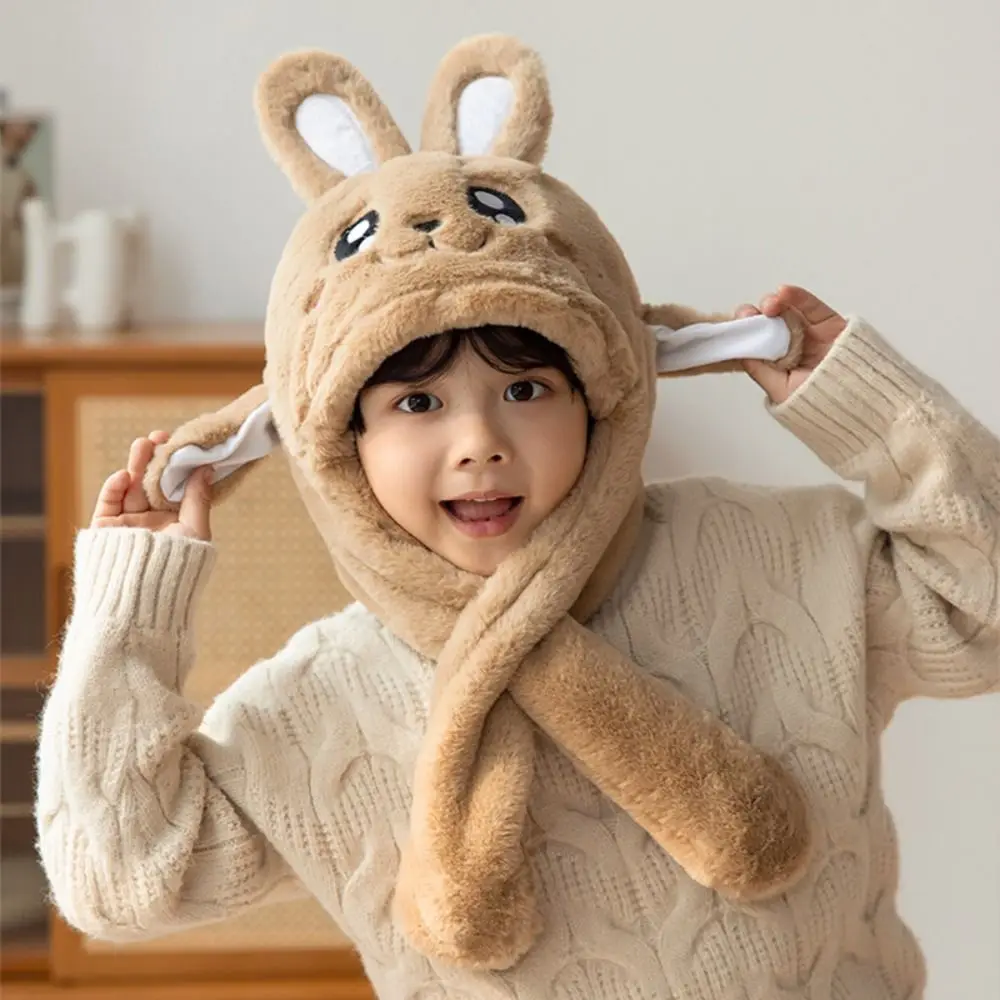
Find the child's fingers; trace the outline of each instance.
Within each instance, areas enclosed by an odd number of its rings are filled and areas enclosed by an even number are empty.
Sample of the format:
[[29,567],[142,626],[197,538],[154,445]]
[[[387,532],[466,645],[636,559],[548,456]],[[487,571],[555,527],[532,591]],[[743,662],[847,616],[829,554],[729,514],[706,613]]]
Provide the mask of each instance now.
[[766,316],[775,317],[794,309],[803,317],[808,325],[815,327],[837,318],[838,314],[828,305],[806,289],[797,286],[783,285],[776,292],[765,297],[759,306]]
[[134,440],[130,449],[127,468],[130,478],[130,485],[124,497],[122,508],[124,513],[139,513],[149,509],[148,501],[142,483],[144,472],[153,455],[154,445],[150,439],[144,437]]
[[100,519],[116,517],[121,514],[123,500],[131,481],[128,471],[121,468],[106,479],[100,490],[92,519],[92,526],[96,526],[96,522]]
[[741,304],[735,311],[735,316],[738,318],[744,318],[756,315],[759,315],[760,311],[758,308],[750,304]]
[[191,475],[186,483],[178,514],[178,523],[193,537],[206,541],[211,540],[210,517],[210,487],[212,475],[212,467],[204,466]]
[[801,287],[790,285],[782,285],[775,297],[785,306],[790,306],[796,308],[810,324],[817,325],[837,316],[836,311],[812,293]]
[[169,439],[169,433],[163,430],[153,430],[148,436],[153,443],[158,446],[166,443]]
[[176,523],[176,515],[169,511],[147,511],[142,513],[126,514],[110,517],[95,518],[91,526],[96,528],[129,527],[142,528],[153,531],[160,531]]
[[774,318],[780,315],[786,309],[786,305],[777,295],[770,295],[761,300],[760,311],[767,317]]

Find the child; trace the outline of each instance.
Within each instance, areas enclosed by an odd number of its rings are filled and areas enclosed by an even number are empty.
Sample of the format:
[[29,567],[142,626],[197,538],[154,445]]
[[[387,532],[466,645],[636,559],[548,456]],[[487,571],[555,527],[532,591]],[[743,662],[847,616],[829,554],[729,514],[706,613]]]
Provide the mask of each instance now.
[[[287,172],[313,202],[279,269],[268,324],[267,400],[306,501],[358,603],[299,632],[275,658],[253,666],[203,714],[178,693],[192,658],[191,612],[211,564],[209,472],[191,477],[176,511],[158,493],[171,457],[192,440],[217,445],[225,420],[135,441],[126,467],[104,483],[91,526],[77,537],[74,607],[40,739],[38,817],[41,853],[57,904],[71,924],[104,939],[142,938],[229,916],[298,891],[313,893],[355,943],[381,997],[793,998],[865,1000],[921,996],[925,973],[916,943],[894,909],[898,854],[880,789],[878,739],[900,701],[914,696],[965,697],[1000,688],[1000,442],[860,319],[846,319],[805,290],[786,286],[740,316],[784,317],[798,338],[793,354],[743,362],[768,395],[770,412],[844,478],[866,483],[864,502],[840,486],[782,491],[697,479],[632,490],[652,409],[655,327],[702,329],[686,309],[641,307],[620,253],[585,206],[555,182],[522,166],[541,157],[547,118],[532,101],[490,147],[524,162],[511,169],[493,159],[456,164],[433,133],[457,120],[431,98],[428,154],[410,154],[352,70],[310,54],[281,64],[262,89],[265,129],[286,130],[310,80],[334,78],[382,152],[382,166],[364,183],[320,174],[310,151],[280,130],[268,134]],[[449,81],[473,79],[468,62],[544,97],[531,57],[509,40],[475,39],[444,67]],[[261,408],[255,395],[234,424]]]

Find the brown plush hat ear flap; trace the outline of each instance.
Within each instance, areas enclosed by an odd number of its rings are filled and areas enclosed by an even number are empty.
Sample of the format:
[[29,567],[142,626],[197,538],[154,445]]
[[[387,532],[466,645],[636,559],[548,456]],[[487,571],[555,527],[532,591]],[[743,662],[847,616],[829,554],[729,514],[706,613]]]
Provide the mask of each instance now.
[[158,448],[146,472],[143,485],[151,506],[161,510],[179,508],[187,480],[195,470],[206,465],[213,466],[212,499],[216,503],[230,493],[242,480],[245,474],[280,444],[273,424],[265,386],[257,385],[218,411],[197,417],[178,428],[164,445]]
[[676,305],[647,306],[643,307],[643,317],[655,342],[657,374],[664,377],[743,370],[743,361],[749,359],[768,361],[777,367],[787,370],[795,367],[801,358],[804,328],[803,322],[796,313],[790,311],[780,318],[771,318],[761,315],[737,318],[720,314],[704,315],[688,307]]
[[540,57],[514,38],[501,35],[484,35],[471,38],[459,44],[443,60],[432,83],[424,119],[421,149],[465,156],[489,155],[513,158],[537,164],[543,159],[551,125],[552,115],[547,79]]
[[256,89],[256,110],[264,142],[297,193],[309,202],[353,174],[374,170],[390,158],[411,153],[409,146],[389,112],[365,77],[348,60],[316,50],[284,55],[262,74]]

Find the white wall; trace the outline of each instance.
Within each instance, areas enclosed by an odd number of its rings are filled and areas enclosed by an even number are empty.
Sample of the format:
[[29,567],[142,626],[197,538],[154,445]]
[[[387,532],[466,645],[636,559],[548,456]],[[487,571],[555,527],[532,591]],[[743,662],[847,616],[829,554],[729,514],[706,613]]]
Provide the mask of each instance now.
[[[424,0],[336,3],[331,0],[3,0],[0,10],[0,80],[18,104],[50,108],[57,118],[59,208],[64,214],[95,205],[135,205],[151,214],[155,284],[148,315],[163,318],[257,318],[263,312],[271,272],[299,206],[259,143],[250,102],[256,76],[278,53],[305,46],[341,51],[363,68],[415,142],[426,83],[445,49],[469,33],[512,31],[540,49],[549,65],[556,115],[548,167],[595,204],[626,249],[648,298],[726,308],[786,281],[808,285],[842,311],[861,312],[877,324],[907,355],[947,385],[978,417],[1000,433],[1000,63],[1000,4],[995,0],[845,0],[837,2],[702,0],[698,3]],[[993,1000],[1000,986],[1000,698],[955,704],[921,703],[906,706],[886,737],[888,795],[900,828],[903,858],[902,910],[924,944],[930,967],[930,1000]],[[653,474],[716,473],[774,483],[826,480],[826,470],[763,414],[757,389],[740,376],[665,386],[648,467]]]

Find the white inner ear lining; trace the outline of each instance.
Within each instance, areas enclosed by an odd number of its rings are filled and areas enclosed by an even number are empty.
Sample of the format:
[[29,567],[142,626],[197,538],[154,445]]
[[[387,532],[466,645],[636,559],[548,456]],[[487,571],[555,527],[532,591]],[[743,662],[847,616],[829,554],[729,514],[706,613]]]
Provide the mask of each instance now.
[[514,105],[515,94],[513,84],[504,76],[485,76],[472,81],[460,94],[457,107],[457,136],[460,155],[474,156],[485,155],[490,153],[499,134]]
[[374,171],[377,166],[376,157],[363,127],[350,105],[341,98],[326,92],[308,95],[298,106],[295,113],[295,126],[302,138],[315,155],[345,176]]
[[662,374],[677,372],[727,361],[749,359],[777,362],[788,353],[791,343],[791,333],[784,319],[756,315],[717,323],[708,322],[689,325],[675,331],[665,326],[651,325],[650,329],[656,340],[657,371]]
[[206,465],[213,466],[213,483],[220,481],[247,464],[265,457],[280,443],[272,420],[270,402],[264,402],[250,413],[233,435],[207,450],[196,444],[185,445],[170,456],[160,478],[160,489],[169,502],[178,502],[182,499],[187,481],[197,469]]

